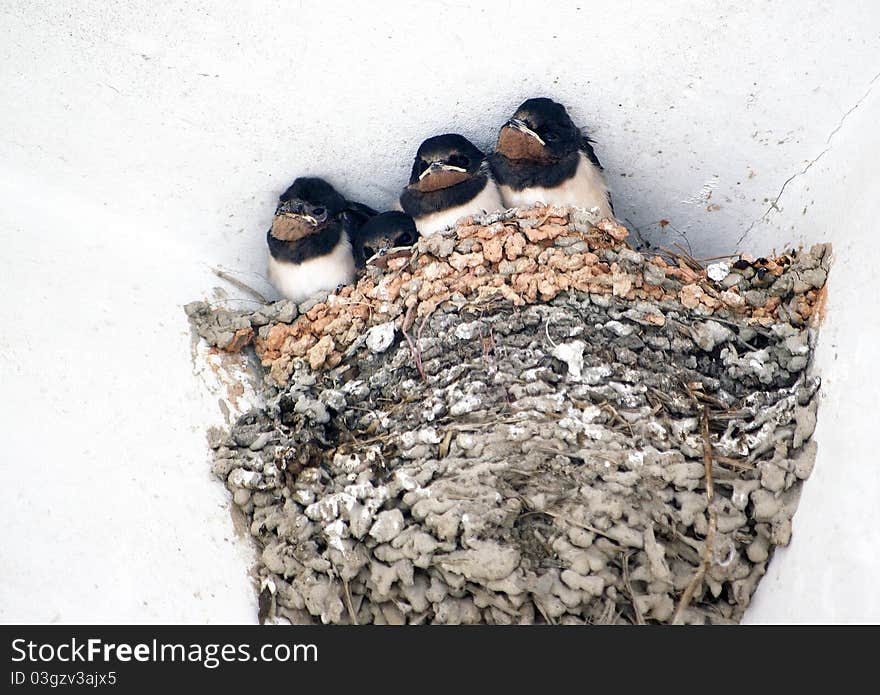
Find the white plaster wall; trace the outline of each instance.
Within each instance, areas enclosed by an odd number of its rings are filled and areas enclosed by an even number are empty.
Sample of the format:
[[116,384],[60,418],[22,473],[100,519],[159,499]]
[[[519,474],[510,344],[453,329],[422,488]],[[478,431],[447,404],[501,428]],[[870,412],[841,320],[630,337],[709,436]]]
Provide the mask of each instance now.
[[[794,519],[793,544],[777,552],[757,592],[748,616],[749,622],[880,622],[880,597],[876,588],[880,579],[880,471],[877,438],[878,404],[880,400],[880,321],[877,276],[880,260],[877,244],[877,204],[880,199],[880,170],[876,167],[880,147],[880,88],[865,97],[829,145],[826,153],[802,176],[793,180],[786,189],[783,211],[769,217],[766,234],[788,234],[809,243],[830,239],[834,242],[835,258],[831,273],[827,318],[820,335],[815,364],[824,381],[815,437],[820,447],[813,475],[804,487],[799,509]],[[803,206],[810,206],[811,213],[802,216]]]
[[591,133],[609,176],[619,215],[654,242],[688,244],[699,257],[746,248],[760,253],[798,241],[832,240],[839,260],[832,275],[831,312],[819,349],[826,394],[819,425],[820,458],[795,522],[794,545],[776,559],[749,616],[753,621],[880,620],[880,606],[870,590],[880,579],[876,507],[880,481],[867,435],[873,428],[877,318],[858,314],[878,297],[868,283],[877,264],[870,206],[880,190],[876,174],[878,103],[872,89],[880,72],[880,6],[872,2],[739,2],[583,0],[579,3],[370,3],[169,2],[64,3],[7,0],[0,7],[0,417],[0,468],[8,501],[0,515],[0,621],[241,621],[254,616],[246,546],[235,540],[221,489],[206,472],[203,427],[217,417],[215,402],[193,375],[188,334],[180,306],[221,284],[208,268],[218,264],[263,290],[263,237],[278,193],[298,174],[324,174],[349,196],[387,208],[406,177],[414,150],[427,135],[456,129],[486,147],[507,115],[525,97],[542,94],[559,98]]

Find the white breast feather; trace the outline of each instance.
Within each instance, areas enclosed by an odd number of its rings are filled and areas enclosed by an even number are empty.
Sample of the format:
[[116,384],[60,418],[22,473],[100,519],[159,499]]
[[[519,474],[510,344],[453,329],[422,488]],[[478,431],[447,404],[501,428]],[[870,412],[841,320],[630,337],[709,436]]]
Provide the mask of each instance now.
[[489,180],[484,188],[476,197],[464,204],[456,207],[428,214],[415,219],[416,228],[422,236],[430,236],[453,226],[456,221],[462,217],[476,213],[497,211],[505,208],[496,185],[493,180]]
[[517,191],[505,185],[499,187],[504,204],[508,207],[529,207],[539,202],[557,206],[571,206],[589,209],[598,208],[598,212],[601,217],[614,218],[608,199],[608,188],[601,170],[592,163],[584,153],[580,153],[580,161],[574,176],[554,188],[532,187]]
[[355,266],[350,243],[347,234],[342,234],[340,240],[330,254],[307,260],[299,264],[277,260],[270,255],[268,261],[268,275],[271,282],[282,296],[298,304],[318,292],[334,290],[338,285],[352,284],[355,276]]

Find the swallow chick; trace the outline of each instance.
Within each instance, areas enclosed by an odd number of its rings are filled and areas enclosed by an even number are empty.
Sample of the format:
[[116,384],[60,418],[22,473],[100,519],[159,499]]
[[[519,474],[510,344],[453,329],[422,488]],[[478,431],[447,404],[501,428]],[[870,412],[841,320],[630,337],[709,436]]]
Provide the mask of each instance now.
[[484,211],[489,212],[504,208],[503,203],[486,161],[484,153],[463,136],[456,134],[445,134],[426,139],[416,153],[409,183],[404,189],[399,200],[401,209],[412,217],[421,236],[429,236],[452,226],[460,217]]
[[419,236],[414,220],[410,215],[399,211],[389,211],[374,216],[357,230],[353,239],[353,251],[356,265],[359,270],[365,268],[368,262],[377,257],[388,257],[397,251],[413,245]]
[[297,178],[280,197],[271,229],[267,232],[267,242],[269,250],[268,275],[271,282],[282,296],[298,304],[320,291],[331,291],[340,286],[352,283],[355,277],[355,260],[351,242],[359,228],[376,212],[364,205],[348,201],[323,179],[310,177]]
[[575,126],[564,106],[548,98],[533,98],[524,102],[500,130],[495,150],[488,159],[505,205],[509,207],[528,207],[538,202],[559,206],[571,206],[597,210],[600,217],[614,218],[612,201],[601,165],[592,147],[592,141]]

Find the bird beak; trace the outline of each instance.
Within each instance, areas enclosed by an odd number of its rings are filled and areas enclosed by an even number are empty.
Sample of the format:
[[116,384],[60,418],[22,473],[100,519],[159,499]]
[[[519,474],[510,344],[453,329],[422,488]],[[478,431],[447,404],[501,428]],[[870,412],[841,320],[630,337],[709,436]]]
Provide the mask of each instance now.
[[529,128],[523,121],[512,117],[505,125],[504,127],[511,127],[537,140],[542,146],[545,145],[545,141],[534,131]]
[[401,248],[397,247],[393,247],[383,254],[378,252],[365,261],[366,265],[370,265],[382,268],[387,268],[389,261],[398,258],[410,257],[412,253],[410,247]]
[[464,173],[467,169],[447,164],[441,161],[433,161],[428,168],[419,175],[419,179],[420,181],[431,174],[441,171],[452,171]]
[[286,212],[282,214],[287,217],[304,220],[312,226],[317,226],[318,222],[315,218],[310,215],[303,213]]

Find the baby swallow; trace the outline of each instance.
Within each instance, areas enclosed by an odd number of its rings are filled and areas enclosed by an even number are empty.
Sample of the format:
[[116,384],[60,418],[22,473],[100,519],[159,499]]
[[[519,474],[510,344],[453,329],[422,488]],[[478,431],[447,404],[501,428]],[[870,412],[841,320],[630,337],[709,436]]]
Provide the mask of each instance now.
[[349,202],[322,178],[300,177],[280,197],[271,229],[266,235],[269,249],[268,270],[269,279],[281,295],[297,303],[321,291],[329,291],[354,281],[355,275],[355,261],[352,249],[352,240],[357,231],[376,212],[365,205]]
[[411,216],[399,211],[388,211],[373,217],[356,231],[353,240],[353,250],[356,266],[361,269],[366,267],[368,261],[375,256],[382,256],[395,249],[412,246],[419,236],[415,223]]
[[414,219],[417,229],[422,236],[429,236],[450,227],[461,217],[484,211],[488,212],[503,209],[502,201],[485,159],[485,154],[463,136],[456,134],[444,134],[427,139],[420,145],[415,158],[409,184],[403,191],[399,200],[401,208]]
[[539,202],[560,206],[572,206],[596,210],[601,218],[614,218],[611,196],[602,171],[602,167],[591,145],[592,141],[577,128],[562,105],[547,98],[533,98],[524,102],[509,121],[501,128],[494,153],[488,158],[505,205],[509,207],[527,207]]

